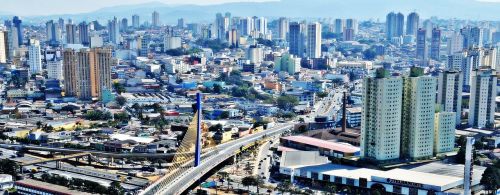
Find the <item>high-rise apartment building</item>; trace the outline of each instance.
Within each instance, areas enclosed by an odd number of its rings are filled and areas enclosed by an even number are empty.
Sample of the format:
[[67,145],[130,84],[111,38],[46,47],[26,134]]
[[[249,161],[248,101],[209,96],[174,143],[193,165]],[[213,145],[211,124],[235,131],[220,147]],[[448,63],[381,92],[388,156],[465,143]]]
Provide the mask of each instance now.
[[416,59],[419,66],[426,66],[427,64],[428,54],[426,38],[426,30],[424,29],[419,29],[417,32],[416,51]]
[[462,102],[463,80],[463,74],[458,70],[450,70],[444,71],[439,73],[438,84],[437,103],[440,107],[440,110],[446,112],[451,112],[456,113],[455,119],[455,123],[459,125],[460,124],[462,109]]
[[431,41],[430,58],[434,60],[440,60],[441,39],[441,30],[438,28],[434,28],[432,31]]
[[153,27],[159,27],[160,25],[160,17],[158,12],[156,11],[155,10],[152,14],[152,23],[151,23]]
[[89,27],[89,23],[88,25],[85,21],[83,22],[82,22],[78,25],[79,39],[79,43],[80,43],[85,46],[88,46],[90,43]]
[[355,36],[358,32],[358,21],[355,19],[345,19],[346,23],[345,28],[348,29],[352,29],[353,31],[353,35]]
[[11,30],[12,32],[12,36],[13,40],[12,43],[14,48],[18,48],[21,45],[23,45],[24,29],[23,31],[22,21],[18,16],[14,16],[13,20],[12,21],[12,25],[13,25]]
[[401,119],[403,87],[403,79],[400,77],[391,77],[388,72],[383,69],[377,69],[375,77],[370,77],[364,78],[363,85],[363,100],[361,126],[361,156],[372,159],[379,160],[387,160],[398,159],[400,156]]
[[111,49],[107,48],[83,48],[78,50],[70,49],[66,49],[64,52],[64,66],[63,64],[64,74],[65,92],[67,96],[77,96],[79,99],[88,100],[101,97],[102,89],[111,89],[111,64],[112,58]]
[[132,27],[137,29],[138,28],[140,27],[140,20],[139,15],[136,15],[136,14],[132,16]]
[[126,32],[128,28],[128,19],[126,18],[122,18],[120,25],[120,32]]
[[479,128],[488,127],[493,127],[494,123],[495,105],[496,90],[497,82],[497,78],[496,71],[488,67],[480,67],[471,71],[471,80],[470,91],[471,93],[469,103],[469,112],[468,125]]
[[321,24],[317,22],[313,23],[311,23],[307,25],[307,29],[306,50],[306,56],[310,58],[320,58],[321,56],[321,34],[322,30],[321,28]]
[[114,44],[119,44],[120,42],[120,38],[119,25],[116,17],[113,18],[115,19],[108,21],[108,25],[109,41]]
[[436,112],[434,120],[434,136],[433,151],[435,155],[442,153],[450,152],[454,150],[455,140],[455,126],[457,125],[454,118],[456,114],[453,112]]
[[409,76],[403,78],[403,97],[401,131],[401,155],[405,158],[415,159],[431,157],[433,156],[434,129],[434,120],[436,92],[436,78],[431,76],[425,76],[423,68],[412,67]]
[[74,24],[68,23],[70,24],[66,24],[66,43],[69,44],[74,44],[78,43],[77,35],[77,28],[75,24]]
[[457,52],[462,52],[464,48],[464,40],[463,36],[459,33],[456,32],[452,34],[447,38],[447,51],[448,55],[452,55]]
[[304,23],[292,22],[290,23],[289,32],[289,50],[292,55],[300,57],[304,57],[305,50],[306,26]]
[[279,17],[278,32],[278,38],[281,40],[288,40],[289,26],[289,20],[287,18],[283,17],[281,17],[280,19]]
[[403,35],[404,29],[404,15],[401,13],[396,13],[392,12],[388,14],[386,18],[386,35],[388,40],[390,40],[394,37],[400,37]]
[[28,56],[29,73],[30,75],[34,74],[38,74],[42,73],[42,68],[41,53],[41,49],[40,44],[38,40],[31,39],[30,41],[30,45],[28,47],[28,52],[29,58]]
[[343,33],[343,32],[345,28],[345,20],[343,19],[335,19],[334,31],[336,34],[340,34]]
[[416,12],[412,12],[407,16],[406,31],[406,35],[410,35],[415,36],[417,35],[417,31],[419,28],[419,16]]
[[9,56],[9,52],[8,31],[6,31],[0,30],[0,63],[6,63]]
[[57,57],[54,57],[54,58],[47,61],[47,77],[50,79],[55,79],[60,81],[63,80],[63,64],[61,60],[57,59]]
[[274,67],[276,72],[278,72],[282,71],[287,72],[291,75],[296,74],[294,73],[300,72],[301,68],[300,62],[301,64],[301,58],[298,58],[292,55],[286,53],[281,56],[277,57],[275,57],[275,65]]

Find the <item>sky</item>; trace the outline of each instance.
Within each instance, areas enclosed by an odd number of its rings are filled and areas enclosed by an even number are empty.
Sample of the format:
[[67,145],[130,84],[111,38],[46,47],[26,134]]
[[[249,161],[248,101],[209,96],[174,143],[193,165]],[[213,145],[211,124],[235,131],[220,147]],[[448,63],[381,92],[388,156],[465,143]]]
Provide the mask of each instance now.
[[270,0],[0,0],[0,13],[4,13],[23,16],[45,15],[64,14],[71,14],[91,12],[102,8],[123,5],[129,5],[146,3],[151,2],[159,2],[167,4],[195,4],[200,5],[215,4],[233,2],[253,2],[272,1]]

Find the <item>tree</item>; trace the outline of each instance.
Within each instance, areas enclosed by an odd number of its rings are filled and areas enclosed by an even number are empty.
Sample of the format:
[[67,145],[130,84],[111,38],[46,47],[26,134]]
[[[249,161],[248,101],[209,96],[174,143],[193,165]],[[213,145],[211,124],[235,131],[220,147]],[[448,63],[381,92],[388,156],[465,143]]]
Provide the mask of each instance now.
[[288,111],[292,110],[294,106],[298,105],[299,102],[297,97],[289,95],[281,95],[277,100],[277,104],[278,108],[282,109],[286,111]]
[[217,125],[213,125],[209,127],[209,131],[212,132],[222,131],[223,130],[223,126],[220,124],[215,124]]
[[124,97],[120,95],[121,96],[116,97],[115,100],[116,101],[118,105],[122,107],[123,106],[127,103],[127,99]]
[[242,184],[247,187],[247,190],[249,190],[249,187],[252,186],[257,185],[257,179],[255,177],[251,176],[247,176],[242,179]]
[[221,171],[217,174],[219,174],[220,178],[227,181],[227,183],[228,189],[230,184],[229,181],[230,183],[229,173],[224,171]]
[[363,51],[363,55],[364,59],[369,60],[373,60],[376,56],[376,52],[372,49],[368,49]]
[[107,190],[110,195],[123,195],[125,192],[124,188],[121,186],[119,182],[115,181],[113,181],[110,185]]
[[290,190],[291,190],[292,185],[290,181],[288,180],[286,180],[282,182],[277,185],[278,192],[279,191],[283,193],[288,192]]
[[126,91],[125,87],[123,86],[124,85],[118,82],[114,82],[113,85],[113,87],[118,94],[120,94]]
[[214,84],[213,87],[213,92],[217,94],[220,94],[222,91],[222,87],[218,84]]
[[219,118],[224,119],[228,119],[229,117],[229,112],[228,111],[224,111],[220,114]]

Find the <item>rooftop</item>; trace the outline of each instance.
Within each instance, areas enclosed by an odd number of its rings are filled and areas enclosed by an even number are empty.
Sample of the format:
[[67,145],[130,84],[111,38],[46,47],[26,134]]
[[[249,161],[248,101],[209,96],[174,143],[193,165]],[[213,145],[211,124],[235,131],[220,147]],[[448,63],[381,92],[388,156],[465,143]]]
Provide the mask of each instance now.
[[305,136],[290,136],[286,137],[282,137],[282,139],[300,143],[318,147],[332,150],[347,153],[355,153],[360,151],[359,147],[352,146],[347,144],[341,143],[332,142],[314,138]]

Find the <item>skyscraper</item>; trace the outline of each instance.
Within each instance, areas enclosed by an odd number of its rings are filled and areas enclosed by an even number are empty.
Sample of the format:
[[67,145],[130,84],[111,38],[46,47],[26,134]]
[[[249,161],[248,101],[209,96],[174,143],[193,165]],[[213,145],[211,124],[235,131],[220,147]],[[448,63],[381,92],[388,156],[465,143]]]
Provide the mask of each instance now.
[[345,20],[343,19],[335,19],[334,32],[337,34],[339,34],[343,33],[345,26]]
[[87,46],[90,44],[89,27],[89,25],[84,21],[78,25],[79,39],[79,41],[82,45]]
[[31,41],[30,39],[30,44],[28,47],[28,53],[29,57],[28,61],[29,69],[29,73],[30,75],[34,74],[38,74],[42,72],[41,52],[40,45],[39,41],[37,40],[32,39]]
[[454,119],[456,113],[452,112],[439,112],[435,114],[434,125],[434,154],[444,153],[446,152],[450,152],[454,150],[455,138],[455,126],[457,125]]
[[155,27],[159,27],[160,25],[160,17],[158,12],[156,11],[155,10],[152,14],[152,26]]
[[111,49],[107,48],[94,48],[90,49],[86,48],[79,49],[81,50],[67,49],[64,52],[64,62],[65,92],[67,96],[76,96],[81,99],[85,100],[89,100],[93,98],[100,98],[103,89],[111,89]]
[[377,69],[375,77],[366,77],[363,81],[363,101],[361,123],[361,138],[360,142],[361,154],[362,157],[378,160],[385,160],[398,159],[400,155],[401,115],[402,108],[403,82],[402,77],[393,77],[389,75],[389,72],[383,69]]
[[321,33],[322,29],[321,28],[321,24],[317,22],[313,23],[311,23],[307,25],[307,36],[306,51],[307,57],[312,58],[320,58],[321,56]]
[[304,57],[305,49],[305,38],[306,26],[304,23],[292,22],[291,21],[289,28],[289,51],[292,55],[300,57]]
[[417,33],[416,53],[416,59],[419,66],[426,66],[427,64],[427,60],[428,56],[426,38],[426,30],[421,28],[420,28]]
[[50,79],[55,79],[60,81],[63,80],[63,64],[61,60],[57,59],[58,58],[54,56],[54,58],[49,60],[47,60],[47,77]]
[[470,29],[470,38],[469,38],[471,42],[474,46],[482,47],[483,45],[483,29],[478,27],[474,27]]
[[278,38],[281,40],[288,40],[289,25],[289,22],[287,18],[283,17],[281,17],[280,19],[279,17],[278,32]]
[[132,16],[132,27],[137,29],[138,28],[140,27],[140,20],[139,15],[136,15],[136,14]]
[[127,18],[123,18],[121,21],[120,26],[120,32],[126,32],[128,28],[128,20]]
[[457,70],[451,70],[447,71],[441,72],[439,74],[438,84],[437,103],[440,107],[442,111],[456,113],[455,120],[455,124],[460,124],[461,115],[462,111],[462,102],[463,80],[463,76],[461,72]]
[[77,60],[77,51],[73,49],[69,48],[68,48],[63,51],[63,68],[64,86],[65,96],[77,97],[78,91],[79,91],[77,85],[78,80],[77,65],[78,61]]
[[23,44],[23,39],[24,33],[22,24],[22,20],[17,16],[16,15],[13,19],[12,23],[13,25],[12,27],[13,35],[17,35],[15,36],[13,36],[14,41],[12,41],[14,47],[16,48]]
[[77,42],[77,28],[75,24],[68,23],[67,25],[66,23],[66,43],[69,44],[76,44]]
[[[259,19],[258,17],[256,21],[255,19],[255,26],[256,30],[259,34],[259,37],[262,36],[263,36],[267,34],[267,19],[263,17],[259,17]],[[262,38],[264,37],[260,37]]]
[[417,35],[417,31],[419,28],[419,15],[415,12],[411,12],[407,17],[406,34],[407,35],[411,35],[415,36]]
[[469,125],[477,128],[490,127],[490,128],[494,126],[495,103],[497,80],[496,71],[490,68],[484,67],[479,67],[478,69],[474,69],[471,74],[471,93],[469,103],[469,114],[468,123]]
[[120,38],[119,27],[118,22],[116,17],[113,18],[115,19],[108,21],[108,25],[109,41],[114,44],[119,44],[120,42]]
[[301,67],[300,62],[301,64],[301,58],[298,58],[292,55],[286,53],[279,57],[275,57],[275,65],[274,67],[276,72],[285,71],[283,72],[288,72],[288,74],[292,75],[298,72],[300,72]]
[[436,60],[440,60],[441,38],[441,30],[438,28],[434,28],[432,31],[431,45],[431,49],[430,54],[431,59]]
[[358,32],[358,21],[355,19],[346,19],[346,23],[345,28],[348,29],[352,29],[353,31],[353,35],[355,36]]
[[448,55],[452,55],[457,52],[462,52],[464,48],[463,46],[464,44],[464,40],[463,36],[459,33],[455,32],[448,37],[447,44],[447,50]]
[[[217,39],[221,40],[222,41],[227,41],[227,36],[229,29],[230,23],[230,19],[228,16],[230,15],[224,16],[223,17],[222,13],[217,13],[216,16],[215,24]],[[252,29],[248,29],[246,30],[250,30]]]
[[6,63],[9,55],[9,51],[8,36],[8,31],[6,31],[0,30],[0,63]]
[[403,95],[401,142],[401,151],[402,157],[415,159],[433,156],[434,128],[435,95],[436,91],[436,78],[431,76],[425,76],[423,68],[412,67],[409,76],[403,78],[403,84],[404,88]]
[[404,29],[404,15],[401,13],[396,13],[392,12],[388,14],[386,18],[386,35],[388,40],[390,40],[394,37],[400,37],[403,35]]
[[56,45],[58,44],[57,33],[57,24],[55,24],[53,20],[48,20],[50,21],[46,22],[46,33],[47,41],[49,44],[50,45]]

